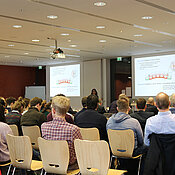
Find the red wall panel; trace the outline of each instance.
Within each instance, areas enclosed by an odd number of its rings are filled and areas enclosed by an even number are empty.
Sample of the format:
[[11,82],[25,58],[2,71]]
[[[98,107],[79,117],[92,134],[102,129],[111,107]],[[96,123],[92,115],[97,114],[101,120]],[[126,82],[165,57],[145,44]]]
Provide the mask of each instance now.
[[20,96],[23,96],[24,98],[25,90],[25,86],[28,86],[35,85],[36,81],[36,68],[34,67],[29,67],[11,66],[5,66],[0,65],[0,96],[7,97],[12,96],[16,98]]

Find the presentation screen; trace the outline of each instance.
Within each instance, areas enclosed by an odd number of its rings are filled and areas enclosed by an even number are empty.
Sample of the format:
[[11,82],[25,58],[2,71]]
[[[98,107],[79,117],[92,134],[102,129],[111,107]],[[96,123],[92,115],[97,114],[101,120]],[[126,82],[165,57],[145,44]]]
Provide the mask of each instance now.
[[137,97],[138,96],[155,96],[160,92],[164,92],[170,95],[175,92],[175,54],[173,55],[165,55],[148,57],[136,58],[134,58],[133,63],[133,79],[134,85],[133,92],[133,96]]
[[61,93],[67,96],[80,96],[80,64],[75,64],[73,65],[68,65],[62,66],[50,67],[50,96],[52,97],[56,95]]

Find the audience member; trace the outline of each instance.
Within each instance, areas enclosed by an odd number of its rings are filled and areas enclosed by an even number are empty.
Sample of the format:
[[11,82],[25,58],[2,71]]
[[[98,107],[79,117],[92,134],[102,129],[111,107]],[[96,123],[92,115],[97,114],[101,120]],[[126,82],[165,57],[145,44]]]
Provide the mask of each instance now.
[[23,99],[24,107],[22,115],[26,112],[28,111],[30,99],[29,98],[25,98]]
[[157,115],[158,114],[158,110],[156,106],[155,105],[154,98],[153,97],[149,97],[147,101],[147,106],[145,111],[148,112],[154,112],[154,115]]
[[143,133],[144,132],[146,121],[149,117],[153,116],[155,114],[152,112],[145,112],[146,106],[146,100],[143,98],[139,98],[138,100],[137,98],[136,104],[137,112],[135,112],[129,115],[132,117],[138,120],[142,128]]
[[48,104],[47,102],[41,111],[46,117],[47,117],[47,116],[51,111],[51,102],[48,102]]
[[109,119],[106,126],[108,131],[108,129],[119,130],[130,129],[134,131],[135,141],[135,145],[133,153],[133,156],[135,156],[143,152],[144,149],[143,144],[143,135],[141,127],[138,121],[138,120],[135,119],[131,117],[128,113],[130,109],[129,106],[129,99],[126,97],[122,97],[121,99],[120,97],[118,101],[117,99],[117,108],[118,112],[117,114],[113,114]]
[[2,122],[6,123],[5,113],[5,109],[3,105],[0,104],[0,122]]
[[7,98],[6,99],[7,107],[5,108],[9,111],[7,112],[11,112],[12,108],[11,110],[13,104],[15,103],[16,99],[13,97],[9,97]]
[[11,125],[13,124],[17,125],[19,133],[19,135],[22,135],[22,130],[20,124],[20,122],[22,114],[21,114],[23,111],[24,103],[23,105],[22,101],[16,101],[12,106],[12,111],[7,114],[6,113],[6,118],[7,124]]
[[99,99],[97,110],[98,113],[102,114],[106,113],[106,111],[103,105],[102,106],[102,101],[103,100]]
[[160,92],[156,97],[156,105],[158,109],[159,110],[158,115],[153,116],[148,119],[147,120],[145,128],[145,134],[144,141],[145,145],[149,146],[150,143],[149,136],[150,135],[153,133],[158,134],[175,134],[175,114],[172,114],[169,110],[170,103],[168,95],[162,92]]
[[173,93],[170,97],[170,106],[169,110],[170,110],[172,114],[175,114],[175,93]]
[[21,121],[21,125],[25,126],[29,126],[38,125],[40,127],[43,122],[47,121],[45,115],[43,113],[39,112],[41,108],[42,99],[41,99],[37,97],[33,97],[35,98],[31,99],[30,103],[30,107],[28,111],[23,115],[22,114]]
[[75,124],[80,127],[83,128],[91,128],[95,127],[98,128],[100,135],[100,139],[103,140],[108,140],[106,129],[106,126],[107,120],[105,116],[97,112],[98,102],[98,97],[95,95],[89,95],[87,98],[87,110],[86,110],[80,114],[76,117],[76,121]]
[[[109,111],[107,112],[112,113],[117,113],[118,112],[117,107],[117,100],[116,100],[112,102],[109,108]],[[124,94],[120,94],[118,98],[119,99],[123,97],[126,98],[124,97],[128,97]],[[130,108],[129,113],[129,114],[133,112],[132,111]]]
[[75,124],[76,122],[76,118],[83,112],[87,110],[87,96],[83,97],[81,101],[82,103],[83,108],[78,112],[75,114],[74,119]]
[[80,129],[76,126],[69,123],[65,121],[65,116],[70,106],[70,100],[67,98],[63,96],[54,96],[52,100],[52,113],[53,119],[52,121],[43,123],[41,127],[42,134],[43,138],[47,139],[48,140],[65,140],[68,142],[69,148],[69,152],[70,156],[69,165],[72,166],[76,165],[76,156],[74,148],[74,143],[73,143],[75,139],[82,139],[81,132],[80,134]]
[[7,134],[11,134],[13,135],[12,131],[8,124],[1,122],[0,123],[0,137],[1,135],[0,144],[0,161],[1,165],[3,163],[10,162],[10,158],[7,144],[6,136]]

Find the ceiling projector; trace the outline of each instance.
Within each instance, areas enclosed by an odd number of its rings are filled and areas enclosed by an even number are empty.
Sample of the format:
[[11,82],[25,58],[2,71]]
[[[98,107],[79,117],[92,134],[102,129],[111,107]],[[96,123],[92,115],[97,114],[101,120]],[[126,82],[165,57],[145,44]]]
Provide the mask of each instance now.
[[56,49],[55,49],[51,55],[51,58],[54,59],[61,58],[65,58],[65,54],[63,52],[60,48]]

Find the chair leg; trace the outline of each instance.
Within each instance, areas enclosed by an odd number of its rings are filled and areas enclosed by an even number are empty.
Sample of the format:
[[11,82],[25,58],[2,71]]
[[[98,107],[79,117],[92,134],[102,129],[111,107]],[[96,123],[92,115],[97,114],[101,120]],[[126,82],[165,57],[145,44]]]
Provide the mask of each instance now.
[[14,167],[12,175],[14,175],[16,168],[17,167]]
[[48,173],[45,171],[44,175],[46,175]]
[[12,164],[10,164],[7,172],[7,175],[9,175]]
[[42,168],[40,175],[44,174],[43,173],[43,170]]
[[139,162],[138,171],[138,175],[139,175],[141,165],[142,157],[141,155],[139,158]]
[[111,158],[109,168],[111,168],[112,164],[113,156],[111,154]]

